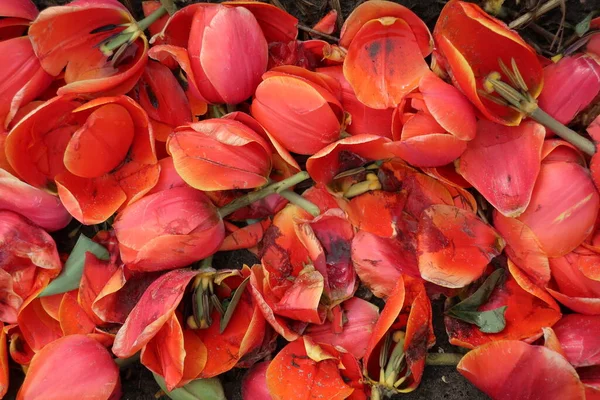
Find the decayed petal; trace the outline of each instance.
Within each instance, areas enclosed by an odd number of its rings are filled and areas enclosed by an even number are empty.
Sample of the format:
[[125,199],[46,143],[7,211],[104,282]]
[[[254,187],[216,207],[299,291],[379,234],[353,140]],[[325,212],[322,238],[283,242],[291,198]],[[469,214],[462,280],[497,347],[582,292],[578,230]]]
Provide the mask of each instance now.
[[517,127],[508,127],[485,120],[480,120],[477,125],[477,136],[467,144],[467,149],[461,156],[458,166],[459,173],[480,192],[493,207],[507,217],[515,217],[521,214],[528,206],[540,168],[541,160],[541,150],[545,135],[545,130],[542,125],[532,121],[525,122]]
[[324,319],[323,313],[319,309],[320,300],[324,290],[324,278],[321,273],[309,267],[308,267],[295,278],[292,284],[283,295],[279,302],[275,304],[274,310],[276,314],[287,317],[291,319],[304,322],[320,324]]
[[458,371],[488,395],[495,399],[537,399],[542,398],[552,400],[585,400],[584,388],[574,368],[559,354],[541,346],[534,346],[518,341],[500,341],[487,344],[469,352],[460,362],[457,367]]
[[344,63],[344,75],[354,90],[357,98],[367,106],[378,109],[383,109],[397,106],[405,95],[417,87],[421,78],[428,70],[411,27],[404,20],[390,17],[371,20],[363,25],[351,42]]
[[333,400],[339,400],[347,398],[354,390],[344,382],[338,369],[338,360],[334,357],[316,361],[308,356],[304,341],[307,340],[301,338],[289,344],[277,354],[269,366],[266,373],[267,386],[272,397],[276,400],[299,400],[318,396]]
[[517,218],[534,232],[549,257],[556,257],[564,255],[580,245],[592,230],[597,216],[600,197],[587,171],[582,167],[574,163],[558,162],[543,164],[534,187],[533,193],[528,209]]
[[347,170],[363,166],[369,162],[393,157],[392,153],[384,148],[384,144],[390,141],[386,138],[373,135],[362,134],[339,140],[325,147],[310,157],[306,164],[307,170],[315,182],[326,184],[330,183],[336,175]]
[[139,350],[155,336],[172,315],[182,298],[186,287],[190,280],[196,276],[197,271],[180,269],[166,273],[150,285],[131,312],[115,337],[115,341],[112,349],[114,354],[122,358],[129,357]]
[[419,226],[417,241],[419,269],[423,279],[442,286],[452,288],[459,288],[467,285],[480,277],[491,259],[501,253],[505,244],[503,239],[491,228],[478,219],[476,215],[452,206],[442,205],[434,205],[424,211]]
[[351,223],[357,228],[362,231],[368,232],[386,238],[394,238],[400,235],[404,240],[405,232],[399,232],[403,227],[403,220],[405,217],[404,209],[406,202],[406,192],[389,192],[379,190],[375,191],[371,191],[351,199],[347,208],[348,218]]
[[59,399],[72,400],[84,398],[92,400],[108,400],[120,388],[119,370],[108,351],[98,342],[84,335],[69,335],[48,345],[34,356],[30,365],[24,382],[16,398],[20,400],[37,399]]

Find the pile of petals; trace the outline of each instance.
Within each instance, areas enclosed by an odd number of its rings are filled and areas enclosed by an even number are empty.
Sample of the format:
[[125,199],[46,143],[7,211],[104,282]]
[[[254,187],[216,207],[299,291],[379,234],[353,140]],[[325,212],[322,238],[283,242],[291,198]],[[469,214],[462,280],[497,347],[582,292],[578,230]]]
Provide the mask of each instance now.
[[[450,364],[480,389],[494,399],[600,399],[600,158],[595,156],[595,140],[600,140],[600,118],[582,132],[565,135],[565,127],[600,93],[600,20],[593,20],[581,45],[558,61],[544,59],[516,33],[472,3],[451,0],[445,6],[432,33],[417,15],[400,4],[378,0],[363,1],[344,21],[335,44],[337,14],[333,11],[315,26],[313,40],[298,40],[298,19],[271,4],[252,1],[192,4],[168,14],[158,1],[143,2],[146,18],[138,22],[117,0],[79,0],[38,11],[30,0],[0,1],[0,395],[8,392],[10,369],[26,373],[17,399],[107,400],[121,398],[120,369],[137,360],[151,371],[164,393],[174,399],[225,399],[219,376],[235,368],[249,369],[242,384],[243,399],[381,399],[418,389],[427,364]],[[445,298],[443,321],[450,343],[463,349],[455,354],[428,353],[435,344],[431,301]],[[248,265],[216,263],[227,252],[247,253]]]

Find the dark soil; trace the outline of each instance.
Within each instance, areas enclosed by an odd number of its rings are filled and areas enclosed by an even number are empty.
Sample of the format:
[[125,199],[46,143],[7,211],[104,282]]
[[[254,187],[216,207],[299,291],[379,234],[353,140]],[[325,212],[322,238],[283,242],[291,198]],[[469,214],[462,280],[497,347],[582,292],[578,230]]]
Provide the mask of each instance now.
[[[397,396],[396,399],[460,400],[467,399],[472,400],[487,399],[487,397],[459,374],[454,367],[431,366],[426,368],[420,387],[414,392]],[[344,19],[359,4],[365,0],[278,0],[284,8],[299,19],[301,24],[311,27],[332,8],[341,10]],[[145,367],[138,363],[130,366],[122,372],[123,400],[138,400],[167,399],[166,396],[155,397],[160,391],[151,374]],[[546,56],[556,54],[558,45],[551,47],[552,37],[561,24],[562,14],[560,9],[556,9],[520,30],[526,40]],[[589,12],[600,9],[600,0],[565,0],[566,12],[564,21],[565,31],[562,39],[563,43],[573,36],[573,27],[585,18]],[[425,21],[432,30],[437,18],[446,1],[442,0],[395,0],[411,9]],[[450,345],[443,325],[443,300],[433,301],[434,324],[437,343],[431,352],[459,352],[463,350]],[[251,264],[257,260],[247,251],[217,254],[215,258],[215,268],[238,268],[245,264]],[[241,383],[245,370],[235,369],[221,376],[228,400],[241,400]],[[507,23],[521,14],[542,4],[543,0],[520,0],[518,4],[513,0],[506,0],[505,11],[501,16]],[[23,377],[17,366],[11,370],[11,387],[6,399],[14,399]],[[119,0],[140,20],[143,16],[141,10],[141,0]],[[71,0],[33,0],[41,10],[49,6],[67,3]],[[66,250],[73,245],[64,234],[57,237],[58,246]],[[199,0],[174,0],[181,7]],[[219,0],[209,0],[209,2],[219,2]],[[300,39],[305,34],[301,32]]]

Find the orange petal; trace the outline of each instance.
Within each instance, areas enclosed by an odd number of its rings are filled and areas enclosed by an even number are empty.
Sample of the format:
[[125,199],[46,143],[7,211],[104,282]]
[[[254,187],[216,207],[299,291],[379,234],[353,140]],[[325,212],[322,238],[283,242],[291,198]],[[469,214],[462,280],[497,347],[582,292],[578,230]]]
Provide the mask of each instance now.
[[43,308],[40,299],[38,298],[23,306],[19,311],[17,322],[24,338],[32,349],[37,352],[50,343],[63,336],[62,330],[58,321],[51,317]]
[[[344,61],[344,75],[354,90],[358,99],[363,103],[371,108],[382,109],[398,106],[403,97],[417,87],[421,78],[428,70],[427,66],[419,49],[419,45],[410,26],[405,20],[391,17],[370,20],[362,26],[350,44],[347,55]],[[391,64],[396,68],[387,68]]]
[[302,271],[283,295],[279,302],[275,304],[274,310],[276,314],[287,317],[291,319],[299,321],[319,324],[323,322],[325,316],[320,312],[319,305],[324,288],[324,279],[322,274],[308,266],[306,270]]
[[16,399],[22,400],[48,398],[60,398],[66,400],[74,400],[84,398],[92,400],[105,400],[117,395],[120,387],[119,370],[108,351],[96,341],[84,335],[69,335],[48,345],[34,356],[22,386]]
[[425,23],[413,12],[408,8],[402,5],[389,1],[382,1],[377,0],[362,3],[357,7],[353,11],[347,18],[341,31],[340,46],[347,48],[349,47],[354,38],[367,21],[384,17],[393,17],[404,20],[410,27],[418,42],[421,53],[425,57],[429,55],[433,48],[432,37]]
[[188,283],[196,276],[197,271],[179,269],[164,274],[150,285],[129,315],[115,337],[115,342],[112,349],[114,354],[122,358],[130,357],[151,340],[171,317],[182,298]]
[[387,192],[380,190],[375,191],[371,191],[351,199],[347,210],[348,218],[353,225],[360,230],[367,232],[386,238],[394,238],[398,236],[403,236],[405,232],[398,232],[402,226],[401,220],[404,218],[404,208],[406,201],[406,192]]
[[60,325],[64,335],[81,334],[85,334],[92,333],[96,326],[95,322],[89,317],[84,309],[78,304],[76,293],[68,292],[63,295],[58,314]]
[[330,34],[334,32],[336,28],[337,17],[338,15],[336,10],[330,10],[327,14],[316,23],[313,27],[314,30],[318,31],[323,33]]
[[484,120],[480,120],[477,125],[477,137],[468,143],[467,149],[461,157],[458,166],[459,173],[481,193],[492,206],[505,216],[515,217],[521,214],[528,206],[540,168],[542,146],[545,135],[545,130],[542,125],[532,121],[525,122],[517,127],[507,127]]
[[0,324],[0,330],[1,328],[0,337],[0,397],[4,397],[8,390],[9,380],[9,365],[7,341],[7,337],[6,333],[3,328],[4,328],[3,324]]
[[463,287],[477,279],[482,275],[490,260],[501,252],[505,244],[503,239],[497,234],[495,230],[478,219],[476,215],[452,206],[442,205],[434,205],[424,211],[419,226],[417,241],[419,268],[422,277],[426,280],[444,287],[455,288]]
[[[493,399],[510,399],[517,398],[526,400],[540,398],[552,400],[585,400],[584,388],[578,377],[576,372],[560,354],[541,346],[534,346],[518,341],[499,341],[482,346],[468,353],[460,362],[457,367],[458,371]],[[546,378],[552,376],[551,381]],[[524,366],[536,366],[532,368]]]
[[386,144],[386,148],[396,156],[401,158],[414,166],[425,167],[433,167],[442,166],[451,162],[458,158],[467,149],[467,142],[461,140],[450,134],[431,133],[419,136],[415,136]]
[[98,259],[94,254],[87,252],[80,282],[77,300],[90,318],[99,326],[103,321],[97,317],[93,310],[93,305],[99,294],[108,282],[113,274],[117,271],[118,267],[113,263]]

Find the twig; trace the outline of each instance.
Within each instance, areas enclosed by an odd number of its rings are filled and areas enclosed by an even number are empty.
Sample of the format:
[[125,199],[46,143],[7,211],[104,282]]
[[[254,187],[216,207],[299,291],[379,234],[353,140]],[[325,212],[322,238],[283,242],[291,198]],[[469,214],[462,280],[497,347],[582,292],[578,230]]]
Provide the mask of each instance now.
[[335,42],[339,42],[339,38],[331,35],[326,34],[308,27],[301,24],[298,24],[298,29],[302,30],[311,34],[317,35],[327,39]]
[[532,20],[550,11],[559,6],[562,2],[562,0],[549,0],[538,8],[532,11],[526,13],[521,16],[513,21],[509,24],[509,28],[514,29],[518,29],[520,28]]
[[341,30],[343,23],[343,19],[341,7],[340,2],[339,0],[329,0],[329,3],[332,9],[336,10],[337,14],[337,18],[336,23],[338,32],[341,32]]
[[271,3],[282,10],[287,12],[286,8],[283,5],[279,0],[270,0]]

